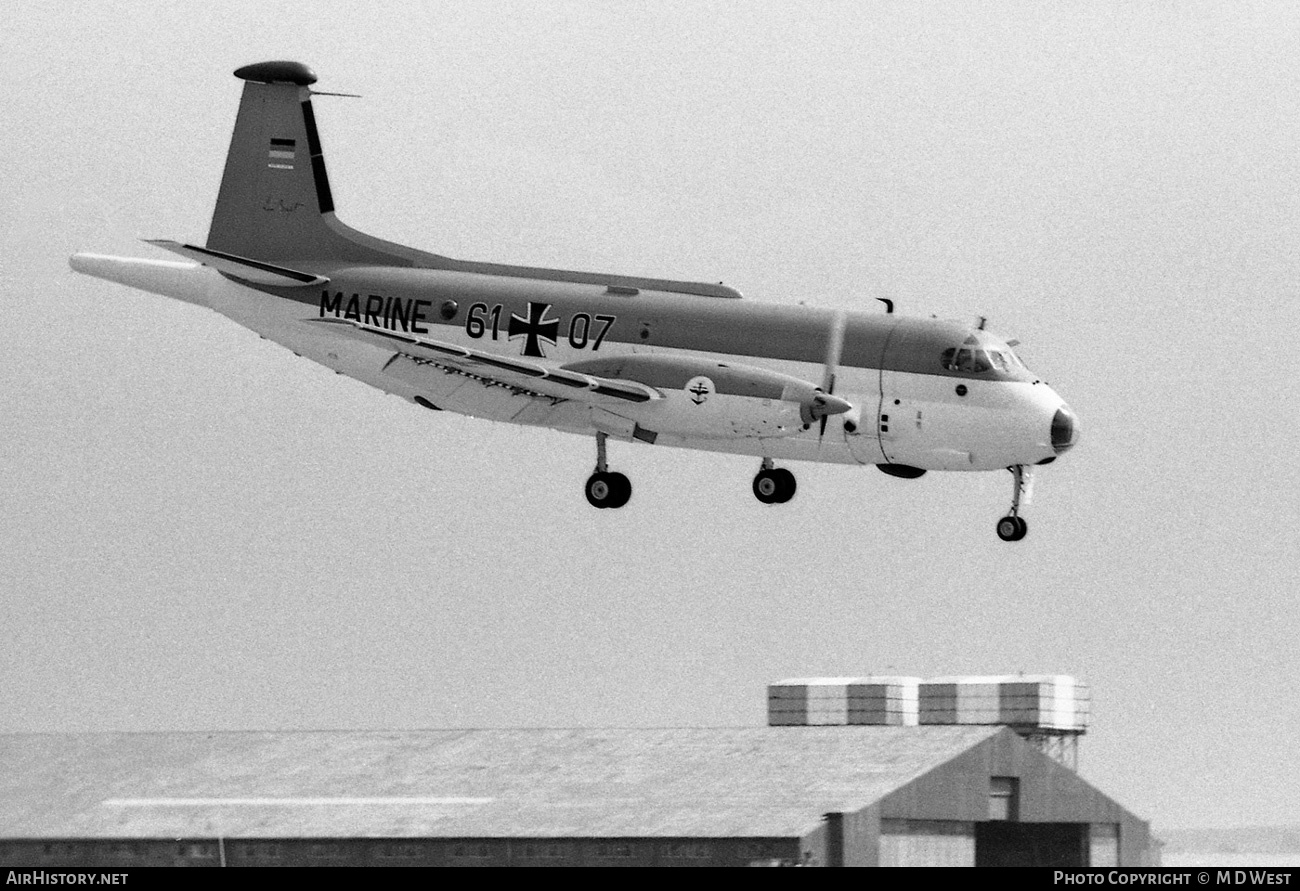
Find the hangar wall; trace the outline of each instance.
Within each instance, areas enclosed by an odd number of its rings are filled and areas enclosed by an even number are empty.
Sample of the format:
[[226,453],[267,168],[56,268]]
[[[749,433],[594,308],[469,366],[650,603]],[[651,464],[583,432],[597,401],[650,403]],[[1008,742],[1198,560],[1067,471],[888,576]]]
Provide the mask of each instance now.
[[935,862],[953,866],[958,859],[975,866],[981,846],[992,850],[997,843],[986,827],[999,825],[1044,826],[1038,837],[1045,850],[1056,850],[1063,842],[1053,841],[1053,831],[1044,827],[1074,827],[1058,831],[1077,839],[1079,865],[1148,866],[1152,858],[1149,825],[1083,780],[1078,774],[1021,741],[1016,735],[1006,730],[885,796],[878,804],[880,819],[879,865],[901,865],[900,860]]
[[819,829],[805,839],[519,838],[416,839],[298,838],[221,839],[0,839],[0,866],[105,868],[135,866],[202,867],[239,866],[374,867],[431,866],[476,867],[503,866],[545,867],[549,866],[650,867],[746,866],[756,863],[824,865],[825,832]]

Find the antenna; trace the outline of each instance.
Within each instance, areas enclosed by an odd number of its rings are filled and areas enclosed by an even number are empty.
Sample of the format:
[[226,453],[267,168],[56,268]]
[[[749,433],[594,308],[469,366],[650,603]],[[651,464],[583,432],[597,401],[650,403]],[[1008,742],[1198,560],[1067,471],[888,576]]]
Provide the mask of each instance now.
[[893,300],[886,298],[875,298],[876,300],[885,304],[887,314],[893,314],[894,310],[894,304]]

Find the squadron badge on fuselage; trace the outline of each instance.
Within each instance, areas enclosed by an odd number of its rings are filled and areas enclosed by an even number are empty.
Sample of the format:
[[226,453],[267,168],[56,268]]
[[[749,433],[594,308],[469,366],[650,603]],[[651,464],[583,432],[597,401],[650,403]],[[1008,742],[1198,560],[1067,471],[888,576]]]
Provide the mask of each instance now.
[[689,394],[693,403],[701,406],[716,390],[715,386],[709,378],[704,376],[696,376],[687,381],[684,389]]

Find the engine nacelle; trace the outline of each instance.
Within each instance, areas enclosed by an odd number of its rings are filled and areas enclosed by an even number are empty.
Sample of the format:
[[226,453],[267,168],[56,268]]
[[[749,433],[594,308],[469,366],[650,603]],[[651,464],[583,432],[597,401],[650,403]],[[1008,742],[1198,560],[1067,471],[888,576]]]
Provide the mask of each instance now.
[[641,404],[621,412],[635,419],[640,426],[658,432],[695,438],[716,439],[781,437],[794,435],[806,429],[803,407],[799,402],[707,393],[701,398],[702,383],[709,379],[703,377],[695,385],[697,391],[668,391],[663,399]]
[[660,433],[701,438],[719,439],[792,436],[826,415],[849,412],[854,408],[845,400],[823,393],[815,384],[798,378],[760,368],[688,357],[647,355],[624,355],[567,364],[563,369],[603,378],[638,382],[658,390],[664,398],[618,408],[618,414],[633,420],[642,428]]

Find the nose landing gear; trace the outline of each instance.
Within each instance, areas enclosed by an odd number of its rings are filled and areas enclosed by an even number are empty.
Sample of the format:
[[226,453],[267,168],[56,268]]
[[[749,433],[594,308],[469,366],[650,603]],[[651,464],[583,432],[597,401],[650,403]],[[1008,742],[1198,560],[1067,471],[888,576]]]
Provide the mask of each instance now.
[[587,480],[585,486],[585,495],[589,503],[598,509],[621,508],[630,500],[632,489],[629,479],[623,473],[607,471],[606,444],[607,434],[597,432],[597,462],[595,471]]
[[792,472],[782,468],[776,468],[770,458],[764,458],[760,470],[753,480],[752,488],[756,498],[764,504],[785,503],[793,497],[797,488],[797,482]]
[[1009,468],[1014,477],[1013,490],[1013,501],[1009,514],[999,519],[996,526],[996,530],[1000,539],[1004,541],[1020,541],[1027,535],[1027,522],[1018,515],[1022,497],[1027,492],[1028,480],[1024,465],[1015,465]]

